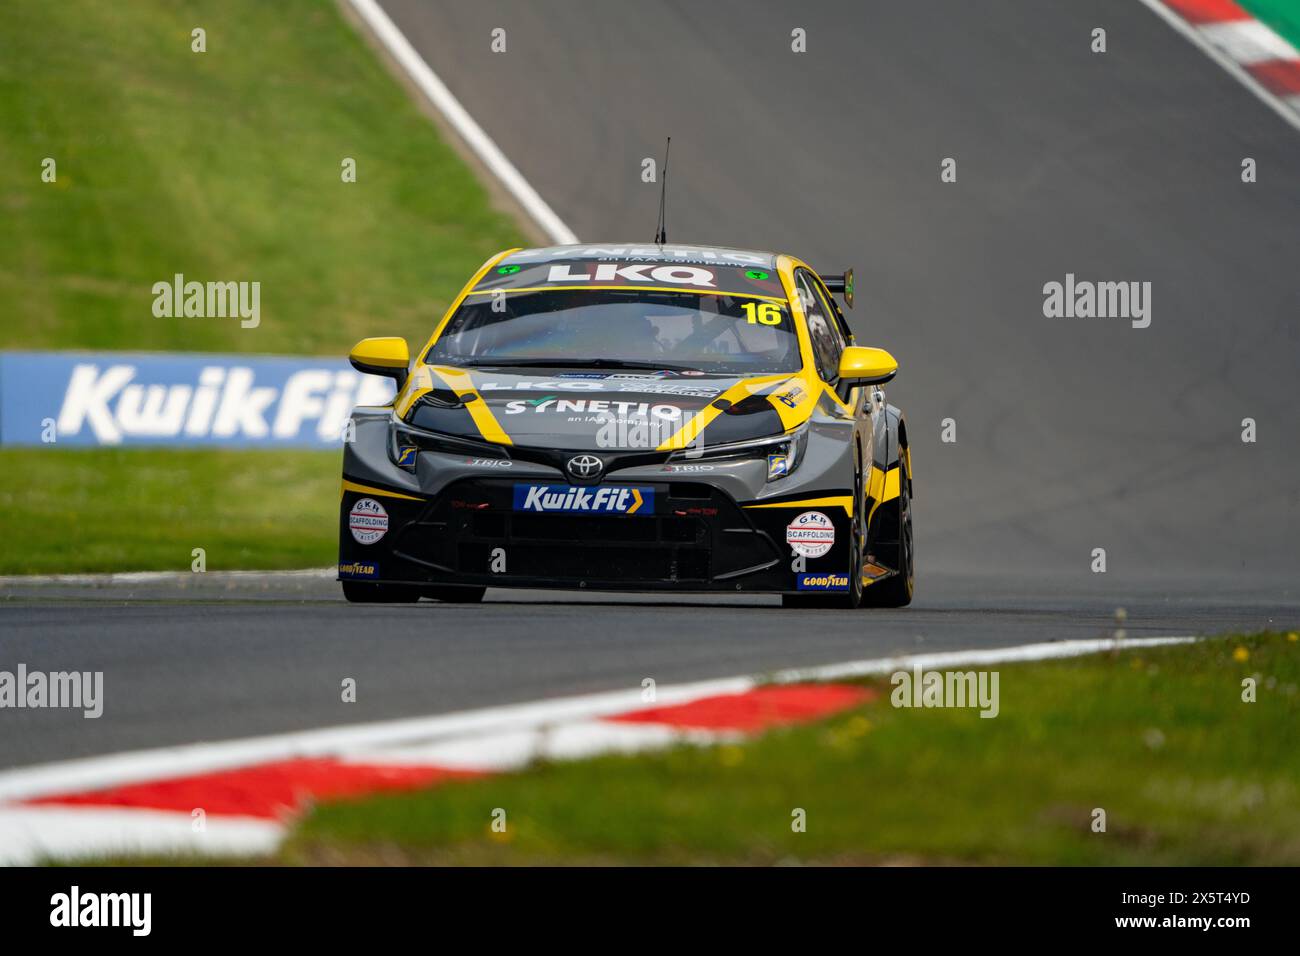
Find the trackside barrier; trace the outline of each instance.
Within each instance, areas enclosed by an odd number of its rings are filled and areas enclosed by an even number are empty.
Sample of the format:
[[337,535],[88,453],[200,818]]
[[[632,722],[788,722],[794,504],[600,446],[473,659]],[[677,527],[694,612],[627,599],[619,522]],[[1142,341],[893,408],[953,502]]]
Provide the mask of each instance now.
[[356,372],[345,359],[184,353],[38,352],[0,351],[0,446],[44,446],[57,447],[122,446],[337,448],[354,405],[386,405],[394,395],[392,380]]

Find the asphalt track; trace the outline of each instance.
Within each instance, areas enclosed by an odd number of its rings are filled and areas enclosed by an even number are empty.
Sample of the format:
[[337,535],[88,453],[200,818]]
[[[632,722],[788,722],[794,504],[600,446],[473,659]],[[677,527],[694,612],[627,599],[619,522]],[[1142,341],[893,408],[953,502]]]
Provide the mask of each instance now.
[[[668,231],[672,240],[792,250],[824,270],[856,267],[859,303],[851,318],[860,342],[888,347],[903,365],[889,396],[908,413],[917,483],[918,597],[902,612],[784,612],[771,601],[493,592],[482,607],[349,608],[321,577],[195,579],[117,585],[0,583],[3,660],[38,669],[104,670],[107,704],[99,721],[60,711],[7,711],[0,741],[0,768],[124,749],[446,711],[591,691],[923,650],[988,647],[1109,633],[1115,607],[1126,607],[1130,635],[1181,634],[1299,624],[1300,430],[1294,383],[1300,370],[1300,138],[1270,110],[1136,0],[1105,2],[725,3],[521,3],[385,0],[384,7],[445,82],[555,210],[585,240],[649,240],[658,194],[640,181],[641,162],[674,136]],[[1041,287],[1071,272],[1084,279],[1152,282],[1152,326],[1137,330],[1121,319],[1044,319]],[[1093,27],[1108,29],[1109,53],[1088,51]],[[1240,183],[1242,157],[1258,161],[1259,183]],[[489,52],[490,30],[507,28],[507,53]],[[958,182],[940,183],[942,158],[957,158]],[[357,703],[339,702],[342,678],[358,680]],[[807,30],[808,53],[790,53],[792,28]],[[1258,443],[1240,442],[1242,418],[1258,421]],[[1107,573],[1089,570],[1095,547],[1107,549]],[[957,442],[940,442],[942,419],[956,420]]]

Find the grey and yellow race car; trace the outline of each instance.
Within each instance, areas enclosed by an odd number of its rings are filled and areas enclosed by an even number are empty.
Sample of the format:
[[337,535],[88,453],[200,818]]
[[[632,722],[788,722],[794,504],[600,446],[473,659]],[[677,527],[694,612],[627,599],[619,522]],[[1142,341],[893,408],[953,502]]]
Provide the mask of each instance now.
[[507,250],[487,261],[464,287],[413,361],[403,338],[365,338],[350,353],[354,368],[395,379],[398,391],[391,406],[356,408],[344,453],[338,574],[347,599],[355,602],[480,601],[487,587],[679,592],[780,593],[786,605],[900,607],[913,594],[912,471],[905,420],[882,391],[898,369],[894,357],[881,349],[858,346],[832,293],[853,305],[853,274],[821,275],[793,256],[700,246],[612,244]]

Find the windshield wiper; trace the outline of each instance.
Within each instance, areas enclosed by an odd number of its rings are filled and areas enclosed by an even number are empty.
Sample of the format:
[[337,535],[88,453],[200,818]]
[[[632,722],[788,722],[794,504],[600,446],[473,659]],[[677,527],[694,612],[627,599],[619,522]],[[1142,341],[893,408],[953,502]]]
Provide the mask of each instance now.
[[467,359],[457,363],[465,367],[576,368],[641,369],[658,371],[697,372],[701,370],[690,366],[663,363],[602,358],[586,359],[483,359]]

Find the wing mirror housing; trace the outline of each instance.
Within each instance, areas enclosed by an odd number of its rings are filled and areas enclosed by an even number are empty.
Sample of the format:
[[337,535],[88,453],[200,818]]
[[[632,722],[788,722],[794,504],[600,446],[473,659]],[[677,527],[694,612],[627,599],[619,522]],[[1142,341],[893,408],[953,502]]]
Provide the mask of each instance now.
[[887,351],[877,348],[854,346],[844,348],[840,361],[839,372],[840,379],[855,385],[865,385],[882,384],[894,378],[898,370],[897,360]]
[[399,337],[375,337],[364,339],[357,343],[350,352],[349,359],[354,368],[364,373],[389,377],[395,380],[399,390],[405,385],[409,372],[410,355],[406,339]]

